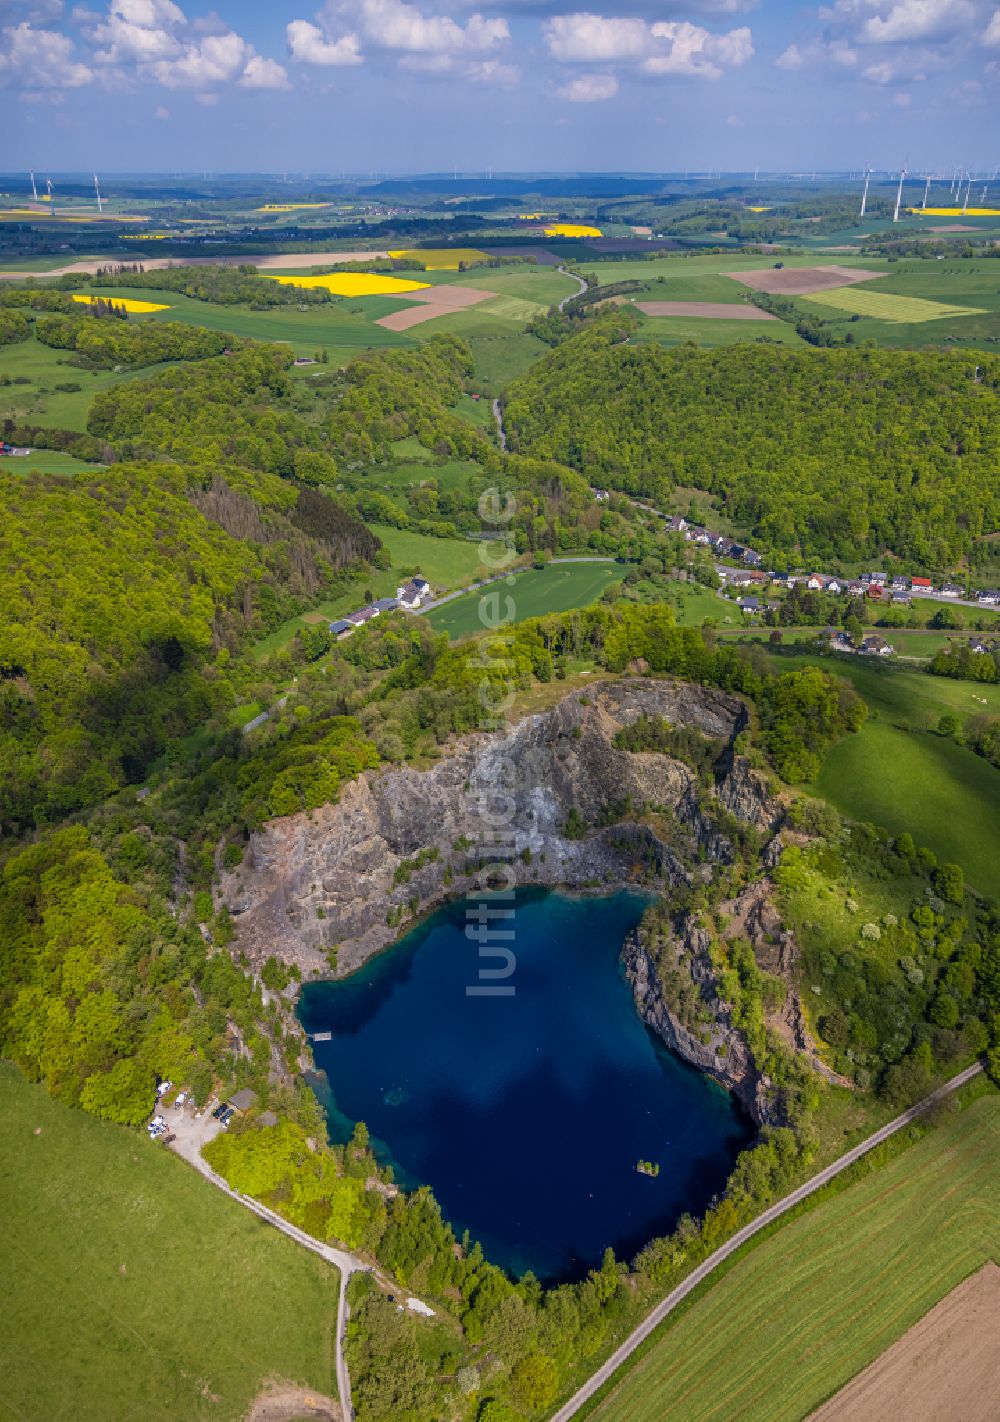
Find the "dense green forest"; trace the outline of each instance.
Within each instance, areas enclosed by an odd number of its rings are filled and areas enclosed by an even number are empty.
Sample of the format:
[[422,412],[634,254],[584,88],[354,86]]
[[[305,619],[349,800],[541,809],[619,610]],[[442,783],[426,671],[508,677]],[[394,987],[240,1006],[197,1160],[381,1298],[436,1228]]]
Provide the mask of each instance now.
[[995,478],[1000,449],[1000,362],[997,357],[966,352],[851,350],[798,352],[744,346],[707,351],[617,344],[618,319],[598,320],[531,368],[507,393],[506,417],[514,449],[567,463],[594,482],[661,499],[677,484],[717,494],[726,515],[770,550],[807,562],[854,561],[891,554],[916,568],[946,568],[966,555],[975,539],[1000,522],[1000,486]]
[[0,474],[0,497],[5,511],[0,584],[0,826],[8,833],[99,801],[125,783],[137,781],[170,739],[186,734],[232,700],[224,669],[248,632],[263,631],[327,587],[347,564],[373,557],[380,545],[367,529],[323,494],[219,464],[211,475],[177,466],[124,464],[70,481],[55,476]]
[[[174,292],[190,298],[224,306],[247,305],[254,309],[327,304],[335,299],[324,287],[292,287],[260,276],[252,263],[230,266],[210,264],[195,266],[182,264],[147,272],[142,264],[108,264],[87,280],[93,288],[122,287]],[[60,286],[72,290],[75,278],[60,278]]]

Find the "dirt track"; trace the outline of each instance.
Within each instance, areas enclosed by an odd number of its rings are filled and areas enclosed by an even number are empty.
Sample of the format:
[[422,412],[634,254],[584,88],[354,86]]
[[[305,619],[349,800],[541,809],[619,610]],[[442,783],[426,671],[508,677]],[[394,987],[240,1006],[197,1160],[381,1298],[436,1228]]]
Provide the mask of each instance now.
[[809,1422],[995,1422],[1000,1414],[1000,1267],[991,1261],[959,1285],[909,1331],[810,1417]]
[[772,314],[744,302],[735,302],[731,304],[690,301],[651,301],[636,303],[639,310],[650,316],[659,317],[690,317],[714,320],[776,320]]
[[742,272],[734,271],[723,274],[749,288],[774,294],[796,295],[813,293],[875,279],[886,273],[858,268],[846,268],[835,265],[818,265],[807,268],[762,269]]

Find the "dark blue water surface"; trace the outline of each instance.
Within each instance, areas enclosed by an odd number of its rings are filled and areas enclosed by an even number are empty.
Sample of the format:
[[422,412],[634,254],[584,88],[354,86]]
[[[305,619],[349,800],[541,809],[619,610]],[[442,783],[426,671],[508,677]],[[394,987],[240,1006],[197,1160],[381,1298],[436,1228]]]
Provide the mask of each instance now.
[[[376,1149],[406,1187],[429,1184],[458,1235],[467,1228],[492,1260],[518,1275],[530,1269],[547,1281],[574,1278],[597,1263],[607,1245],[626,1258],[652,1236],[669,1231],[683,1211],[699,1212],[725,1181],[735,1156],[751,1136],[751,1126],[725,1091],[668,1052],[640,1021],[619,958],[622,941],[641,916],[646,900],[636,893],[583,897],[524,889],[516,897],[514,997],[468,997],[466,987],[478,983],[478,948],[465,937],[465,901],[446,906],[347,980],[304,986],[299,1013],[306,1031],[333,1031],[333,1041],[315,1045],[315,1059],[328,1081],[316,1084],[335,1140],[346,1141],[355,1121],[365,1120]],[[639,1158],[661,1163],[656,1179],[636,1173]]]

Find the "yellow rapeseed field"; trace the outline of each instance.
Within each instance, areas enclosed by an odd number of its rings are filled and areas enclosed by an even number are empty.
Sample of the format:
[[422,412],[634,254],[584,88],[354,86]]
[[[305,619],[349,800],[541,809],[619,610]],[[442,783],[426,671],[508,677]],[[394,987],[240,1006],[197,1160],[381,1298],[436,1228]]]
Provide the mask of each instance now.
[[314,276],[260,274],[279,283],[308,288],[323,288],[335,295],[350,297],[374,295],[400,295],[427,288],[428,283],[404,279],[372,273],[332,273]]
[[919,215],[950,217],[975,216],[991,216],[1000,217],[1000,208],[976,207],[969,207],[965,209],[961,207],[943,207],[907,208],[908,212]]
[[87,294],[73,294],[73,302],[90,305],[94,304],[100,299],[111,301],[116,307],[124,307],[129,314],[148,314],[171,309],[168,305],[154,303],[137,299],[116,297],[102,298]]
[[443,249],[411,249],[390,251],[389,256],[394,259],[412,260],[420,263],[428,271],[458,270],[461,264],[470,265],[488,260],[487,254],[477,249],[467,248],[445,248]]
[[749,211],[756,213],[764,213],[772,210],[772,208],[767,206],[749,206]]
[[570,238],[593,237],[600,237],[604,234],[600,229],[592,226],[566,223],[557,223],[544,228],[545,235],[549,237],[565,237]]

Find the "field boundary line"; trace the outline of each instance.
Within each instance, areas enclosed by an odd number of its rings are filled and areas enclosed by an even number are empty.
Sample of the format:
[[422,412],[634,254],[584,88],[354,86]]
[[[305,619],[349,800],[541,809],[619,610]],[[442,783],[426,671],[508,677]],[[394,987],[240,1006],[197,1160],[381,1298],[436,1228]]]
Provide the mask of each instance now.
[[660,1302],[563,1406],[551,1415],[550,1422],[568,1422],[614,1375],[636,1350],[689,1294],[722,1263],[757,1233],[810,1196],[935,1104],[962,1087],[983,1071],[982,1063],[976,1062],[885,1125],[763,1212],[714,1251]]

